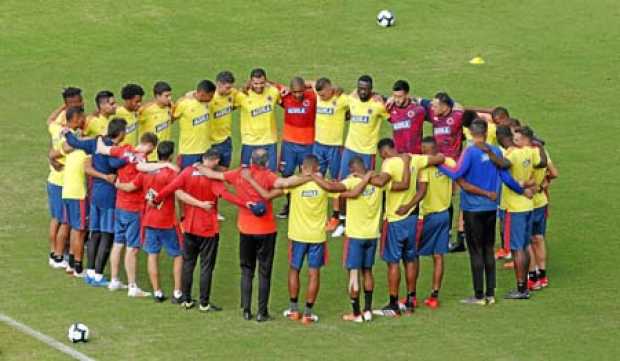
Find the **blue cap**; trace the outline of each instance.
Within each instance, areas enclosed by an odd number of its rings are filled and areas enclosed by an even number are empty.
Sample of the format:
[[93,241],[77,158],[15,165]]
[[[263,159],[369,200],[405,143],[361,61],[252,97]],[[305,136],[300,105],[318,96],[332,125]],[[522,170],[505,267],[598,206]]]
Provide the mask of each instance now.
[[266,206],[264,202],[257,202],[251,205],[250,204],[250,209],[255,216],[259,217],[263,216],[266,212]]

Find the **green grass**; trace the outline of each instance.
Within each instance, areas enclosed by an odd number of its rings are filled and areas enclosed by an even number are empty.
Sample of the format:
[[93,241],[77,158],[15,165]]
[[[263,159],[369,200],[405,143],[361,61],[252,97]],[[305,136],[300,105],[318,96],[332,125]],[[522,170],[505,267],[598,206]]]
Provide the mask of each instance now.
[[[617,284],[619,273],[614,255],[617,245],[618,181],[617,109],[619,91],[620,9],[613,0],[483,1],[439,2],[271,1],[249,2],[157,1],[35,2],[5,0],[0,3],[0,123],[2,208],[0,212],[0,311],[62,341],[70,323],[77,319],[91,327],[92,342],[75,348],[99,360],[202,359],[218,360],[331,359],[335,360],[376,359],[510,360],[617,359],[620,324]],[[48,220],[45,191],[47,138],[44,119],[59,104],[61,87],[76,84],[84,89],[90,110],[95,92],[106,87],[118,92],[123,83],[135,80],[148,88],[158,79],[170,81],[177,97],[195,86],[196,81],[230,68],[242,82],[254,66],[264,66],[271,78],[284,82],[296,74],[311,78],[326,75],[350,90],[361,73],[374,74],[378,90],[385,93],[396,78],[409,79],[416,94],[428,96],[442,88],[464,104],[507,106],[513,115],[530,123],[548,143],[548,148],[562,176],[553,186],[549,237],[551,287],[527,302],[502,302],[490,308],[465,308],[456,301],[471,291],[467,256],[448,256],[442,308],[432,313],[422,307],[416,315],[395,321],[379,320],[367,325],[349,325],[338,320],[348,308],[345,273],[339,264],[341,240],[331,240],[332,263],[323,271],[323,286],[315,309],[323,320],[313,327],[303,327],[280,318],[264,325],[243,321],[237,308],[239,277],[234,209],[225,204],[220,250],[212,298],[227,309],[216,315],[182,312],[169,304],[159,306],[148,300],[129,300],[123,294],[93,289],[48,268],[46,258]],[[63,360],[63,355],[1,324],[0,329],[0,360]],[[275,316],[286,306],[286,226],[281,222],[270,309]],[[374,24],[375,13],[386,6],[396,13],[397,27],[383,30]],[[375,303],[381,304],[386,296],[384,264],[378,263]],[[429,263],[424,259],[418,288],[423,297],[429,288]],[[513,273],[499,271],[499,295],[513,285]],[[481,54],[488,63],[483,66],[468,65],[468,59]],[[140,267],[140,285],[148,286],[144,267]],[[164,276],[164,287],[170,289],[170,279]]]

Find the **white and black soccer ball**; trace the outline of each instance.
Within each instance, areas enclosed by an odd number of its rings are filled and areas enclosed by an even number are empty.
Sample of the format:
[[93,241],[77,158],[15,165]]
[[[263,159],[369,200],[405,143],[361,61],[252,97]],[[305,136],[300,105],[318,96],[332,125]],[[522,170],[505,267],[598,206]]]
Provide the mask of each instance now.
[[89,338],[89,330],[87,326],[81,323],[76,322],[69,327],[68,333],[68,337],[70,341],[74,343],[83,342],[87,342]]
[[395,17],[393,13],[389,10],[382,10],[378,13],[377,18],[377,24],[382,27],[389,27],[394,26],[395,22]]

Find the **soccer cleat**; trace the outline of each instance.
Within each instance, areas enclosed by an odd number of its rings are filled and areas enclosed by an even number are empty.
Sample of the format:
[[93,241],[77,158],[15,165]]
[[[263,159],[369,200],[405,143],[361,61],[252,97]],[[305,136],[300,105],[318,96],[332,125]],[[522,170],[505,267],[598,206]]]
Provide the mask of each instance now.
[[204,312],[215,312],[222,311],[222,308],[211,303],[204,305],[199,305],[199,311]]
[[296,321],[301,319],[301,314],[298,310],[294,310],[288,309],[284,311],[283,312],[283,316],[291,320]]
[[454,243],[450,243],[449,245],[448,252],[451,253],[465,252],[466,250],[464,242],[458,241],[460,242]]
[[362,316],[365,322],[369,322],[372,321],[373,318],[373,314],[371,310],[367,310],[363,312]]
[[189,310],[192,309],[195,305],[194,301],[192,300],[188,301],[185,301],[181,303],[181,308],[182,306],[185,310]]
[[271,321],[274,319],[267,313],[259,313],[256,317],[256,321],[260,323],[261,322],[266,322]]
[[217,215],[217,220],[220,221],[224,221],[227,219],[224,216],[219,213]]
[[540,282],[542,288],[544,288],[548,287],[549,283],[548,281],[548,277],[546,276],[539,278],[539,282]]
[[67,262],[63,260],[60,262],[54,262],[54,266],[53,264],[52,268],[57,269],[66,269],[68,266]]
[[495,254],[495,258],[496,260],[500,259],[504,259],[509,253],[503,248],[498,248]]
[[[399,307],[403,308],[400,305],[405,306],[407,302],[407,298],[406,297],[399,299]],[[415,308],[417,307],[417,297],[414,296],[412,302],[412,307]]]
[[97,281],[95,278],[91,278],[91,282],[90,285],[94,287],[108,287],[110,283],[105,277],[102,277],[101,280]]
[[139,287],[130,287],[128,290],[128,297],[137,298],[143,298],[151,296],[151,294],[152,293],[141,290]]
[[474,296],[472,296],[461,300],[460,302],[461,304],[478,305],[482,305],[482,306],[487,304],[486,300],[483,298],[477,298]]
[[340,223],[332,233],[332,235],[331,236],[335,238],[340,237],[344,234],[345,230],[345,225],[341,223]]
[[504,269],[514,269],[514,261],[512,261],[504,263],[503,268]]
[[84,278],[86,277],[86,273],[87,272],[83,271],[79,273],[76,271],[74,271],[73,274],[74,277],[79,278]]
[[506,294],[504,298],[504,299],[515,300],[519,300],[523,299],[523,300],[531,298],[530,297],[530,295],[528,291],[522,292],[517,291],[519,290],[513,290]]
[[494,305],[496,302],[496,300],[494,296],[488,296],[487,295],[486,300],[487,305]]
[[250,310],[244,310],[243,312],[243,316],[244,320],[249,321],[253,319],[253,316]]
[[307,325],[314,324],[312,323],[317,323],[319,320],[319,318],[316,314],[312,314],[308,315],[304,314],[301,320],[302,324]]
[[363,323],[364,321],[362,314],[356,315],[352,314],[354,313],[348,313],[350,314],[345,314],[342,316],[342,320],[356,323]]
[[126,289],[129,287],[121,282],[121,281],[113,279],[113,280],[110,281],[107,287],[110,291],[115,291],[121,289]]
[[178,298],[173,295],[170,300],[172,304],[179,305],[183,303],[183,296],[179,297]]
[[75,270],[69,265],[67,263],[66,269],[65,267],[65,272],[70,275],[72,275],[73,274]]
[[156,294],[153,295],[153,298],[156,303],[162,303],[167,300],[167,297],[162,293],[158,295]]
[[392,308],[389,304],[380,309],[371,311],[373,315],[388,317],[398,317],[402,314],[399,308]]
[[528,278],[527,285],[528,290],[533,291],[537,291],[542,289],[543,287],[539,280],[534,281]]
[[88,275],[88,274],[87,272],[84,278],[84,282],[88,285],[91,285],[93,283],[94,279],[94,278]]
[[428,297],[424,302],[424,304],[428,307],[432,309],[434,309],[438,308],[440,304],[438,298],[436,297]]
[[48,260],[48,264],[51,268],[55,268],[55,263],[56,263],[54,259],[51,257],[49,257]]
[[327,223],[325,229],[328,232],[332,232],[337,228],[340,223],[340,220],[337,218],[331,217]]

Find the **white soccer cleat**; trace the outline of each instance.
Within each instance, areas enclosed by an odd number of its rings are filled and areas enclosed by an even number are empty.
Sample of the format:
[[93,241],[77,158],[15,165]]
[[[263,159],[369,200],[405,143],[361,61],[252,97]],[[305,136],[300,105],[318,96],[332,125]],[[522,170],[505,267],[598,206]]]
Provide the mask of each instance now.
[[227,219],[224,216],[219,213],[217,215],[217,220],[220,221],[224,221]]
[[137,298],[141,298],[150,297],[152,293],[141,290],[139,287],[130,287],[128,291],[128,297]]
[[331,236],[335,238],[340,237],[344,234],[345,230],[345,228],[344,224],[339,224],[337,228],[334,231]]
[[63,260],[64,261],[59,262],[55,262],[51,265],[53,269],[66,269],[68,266],[67,262]]
[[67,263],[65,270],[65,271],[67,274],[71,275],[76,271],[68,264]]
[[86,276],[86,272],[82,271],[83,272],[79,273],[76,271],[74,271],[73,274],[74,277],[79,278],[85,278]]
[[114,291],[122,289],[126,289],[129,287],[121,282],[122,281],[116,280],[111,280],[108,285],[107,287],[110,291]]
[[362,317],[365,322],[369,322],[372,321],[373,317],[372,311],[368,310],[363,312]]

